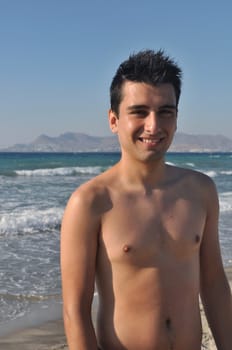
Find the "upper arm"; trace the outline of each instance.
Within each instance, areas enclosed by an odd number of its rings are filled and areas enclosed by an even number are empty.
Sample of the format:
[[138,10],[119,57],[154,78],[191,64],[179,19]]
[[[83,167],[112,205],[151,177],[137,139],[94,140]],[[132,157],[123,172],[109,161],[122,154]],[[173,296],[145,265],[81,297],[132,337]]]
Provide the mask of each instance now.
[[94,205],[94,195],[82,189],[78,189],[71,197],[66,207],[62,223],[61,234],[61,265],[62,287],[64,306],[65,310],[72,311],[83,310],[90,311],[94,291],[95,271],[98,235],[100,224],[99,214],[96,211]]
[[206,216],[203,237],[201,244],[200,257],[201,275],[202,289],[205,285],[208,289],[208,287],[213,286],[214,282],[219,278],[224,277],[224,272],[221,254],[219,240],[218,229],[219,207],[218,197],[216,188],[214,182],[210,179],[207,178],[204,189],[205,197],[204,197],[206,209]]

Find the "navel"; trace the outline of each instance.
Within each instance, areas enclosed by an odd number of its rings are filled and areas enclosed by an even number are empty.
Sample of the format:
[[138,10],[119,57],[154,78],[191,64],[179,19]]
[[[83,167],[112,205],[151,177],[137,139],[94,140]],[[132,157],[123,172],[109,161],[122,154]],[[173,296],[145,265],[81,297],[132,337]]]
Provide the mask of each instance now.
[[198,243],[199,243],[200,239],[200,237],[201,236],[197,235],[195,237],[195,242]]
[[165,321],[165,323],[167,330],[171,331],[169,330],[171,330],[171,325],[172,327],[171,323],[171,319],[169,318],[168,317]]
[[126,253],[130,251],[131,249],[132,248],[128,245],[124,245],[123,247],[123,251]]
[[168,337],[170,342],[169,345],[169,350],[174,350],[174,345],[173,332],[171,320],[170,318],[166,318],[165,323],[166,328],[168,332]]

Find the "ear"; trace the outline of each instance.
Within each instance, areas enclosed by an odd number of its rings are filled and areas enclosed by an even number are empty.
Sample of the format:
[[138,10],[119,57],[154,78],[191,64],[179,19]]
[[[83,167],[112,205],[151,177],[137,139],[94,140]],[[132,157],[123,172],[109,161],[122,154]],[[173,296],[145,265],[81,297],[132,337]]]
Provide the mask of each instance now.
[[119,120],[116,114],[110,109],[108,113],[108,117],[110,129],[111,129],[112,133],[117,133],[118,131],[118,120]]
[[178,107],[177,109],[176,122],[175,131],[176,133],[178,126]]

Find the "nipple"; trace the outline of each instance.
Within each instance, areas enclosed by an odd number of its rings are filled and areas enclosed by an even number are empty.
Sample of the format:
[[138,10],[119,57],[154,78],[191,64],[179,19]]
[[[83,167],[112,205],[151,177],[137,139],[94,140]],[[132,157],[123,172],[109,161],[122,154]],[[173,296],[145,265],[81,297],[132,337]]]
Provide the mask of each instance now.
[[130,249],[130,246],[126,245],[123,246],[123,251],[126,253],[130,251],[131,247]]

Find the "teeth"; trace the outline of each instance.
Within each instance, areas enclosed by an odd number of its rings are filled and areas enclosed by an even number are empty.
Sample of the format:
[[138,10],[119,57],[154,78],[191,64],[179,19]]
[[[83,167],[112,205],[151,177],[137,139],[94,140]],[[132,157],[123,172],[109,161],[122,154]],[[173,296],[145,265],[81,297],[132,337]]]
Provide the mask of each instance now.
[[159,141],[158,139],[142,139],[143,142],[148,143],[155,143]]

